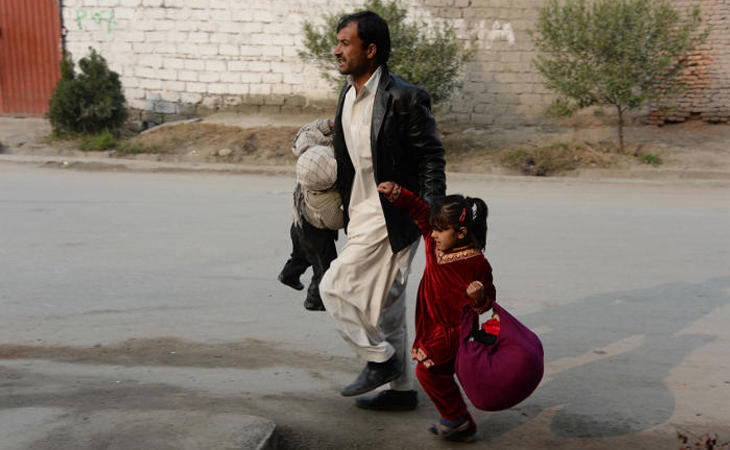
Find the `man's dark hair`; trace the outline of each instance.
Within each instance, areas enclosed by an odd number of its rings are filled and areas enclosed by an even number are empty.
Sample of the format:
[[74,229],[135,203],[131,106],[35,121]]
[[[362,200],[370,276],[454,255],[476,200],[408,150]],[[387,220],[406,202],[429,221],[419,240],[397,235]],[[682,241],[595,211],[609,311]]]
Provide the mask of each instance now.
[[391,47],[389,29],[386,21],[374,12],[368,10],[346,15],[341,18],[337,26],[337,32],[352,22],[357,22],[357,28],[358,36],[363,42],[363,49],[367,48],[370,44],[375,44],[377,50],[376,55],[377,62],[382,65],[386,64],[389,58]]

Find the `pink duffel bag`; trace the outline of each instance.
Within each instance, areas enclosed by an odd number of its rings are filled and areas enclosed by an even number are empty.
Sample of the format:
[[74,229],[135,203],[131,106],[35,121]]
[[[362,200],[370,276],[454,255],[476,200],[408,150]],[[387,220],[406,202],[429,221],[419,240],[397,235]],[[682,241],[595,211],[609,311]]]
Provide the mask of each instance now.
[[543,376],[544,366],[544,357],[542,344],[537,335],[522,324],[498,304],[494,303],[493,308],[500,320],[500,329],[495,342],[489,345],[470,339],[472,331],[478,329],[478,317],[471,307],[465,307],[460,336],[460,346],[456,357],[455,370],[459,381],[471,403],[478,409],[489,411],[497,411],[509,408],[523,401],[535,390]]

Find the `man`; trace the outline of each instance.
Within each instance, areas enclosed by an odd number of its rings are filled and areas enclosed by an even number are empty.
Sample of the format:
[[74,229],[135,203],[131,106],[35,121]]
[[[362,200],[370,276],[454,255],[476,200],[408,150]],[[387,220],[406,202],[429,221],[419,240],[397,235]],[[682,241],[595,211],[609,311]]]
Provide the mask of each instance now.
[[338,165],[337,186],[343,201],[345,229],[349,237],[339,256],[332,264],[321,281],[320,292],[327,310],[335,320],[343,337],[367,364],[355,381],[340,392],[345,396],[362,395],[390,382],[390,388],[372,396],[357,398],[356,406],[367,409],[390,410],[408,410],[417,407],[417,398],[408,362],[405,297],[407,278],[420,235],[418,228],[405,213],[396,209],[378,194],[376,187],[381,181],[395,181],[429,201],[445,195],[444,151],[437,134],[427,92],[388,72],[387,63],[390,52],[390,39],[387,23],[374,12],[365,11],[342,17],[337,28],[337,46],[334,51],[340,72],[349,76],[339,98],[334,128],[333,144]]

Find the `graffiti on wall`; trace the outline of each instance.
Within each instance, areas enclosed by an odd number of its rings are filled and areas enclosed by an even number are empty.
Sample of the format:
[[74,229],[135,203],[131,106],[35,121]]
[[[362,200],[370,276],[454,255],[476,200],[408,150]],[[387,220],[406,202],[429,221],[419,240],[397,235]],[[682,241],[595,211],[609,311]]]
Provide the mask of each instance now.
[[514,45],[516,41],[514,32],[511,23],[497,20],[493,21],[490,28],[487,20],[481,20],[478,25],[479,29],[477,34],[480,41],[487,43],[483,46],[487,49],[491,49],[493,44],[498,41],[505,41],[510,45]]
[[79,29],[84,30],[84,24],[94,23],[98,27],[103,27],[109,34],[112,30],[112,26],[118,24],[115,18],[115,13],[113,9],[106,9],[93,12],[82,9],[76,10],[76,16],[75,21],[77,22]]
[[494,21],[491,29],[488,33],[487,38],[490,41],[502,40],[507,41],[511,45],[515,43],[515,38],[511,23],[507,22]]

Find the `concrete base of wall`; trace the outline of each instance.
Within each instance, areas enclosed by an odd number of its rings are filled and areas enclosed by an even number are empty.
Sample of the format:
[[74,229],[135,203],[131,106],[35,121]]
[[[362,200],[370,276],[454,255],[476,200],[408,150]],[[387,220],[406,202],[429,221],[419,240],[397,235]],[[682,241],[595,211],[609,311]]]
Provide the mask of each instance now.
[[165,123],[199,117],[206,117],[218,113],[226,113],[252,115],[296,115],[326,117],[334,117],[336,102],[332,100],[320,100],[322,101],[294,102],[285,102],[281,104],[249,103],[228,104],[224,101],[217,103],[176,103],[171,107],[152,107],[147,109],[129,108],[129,122],[134,130],[141,131]]

